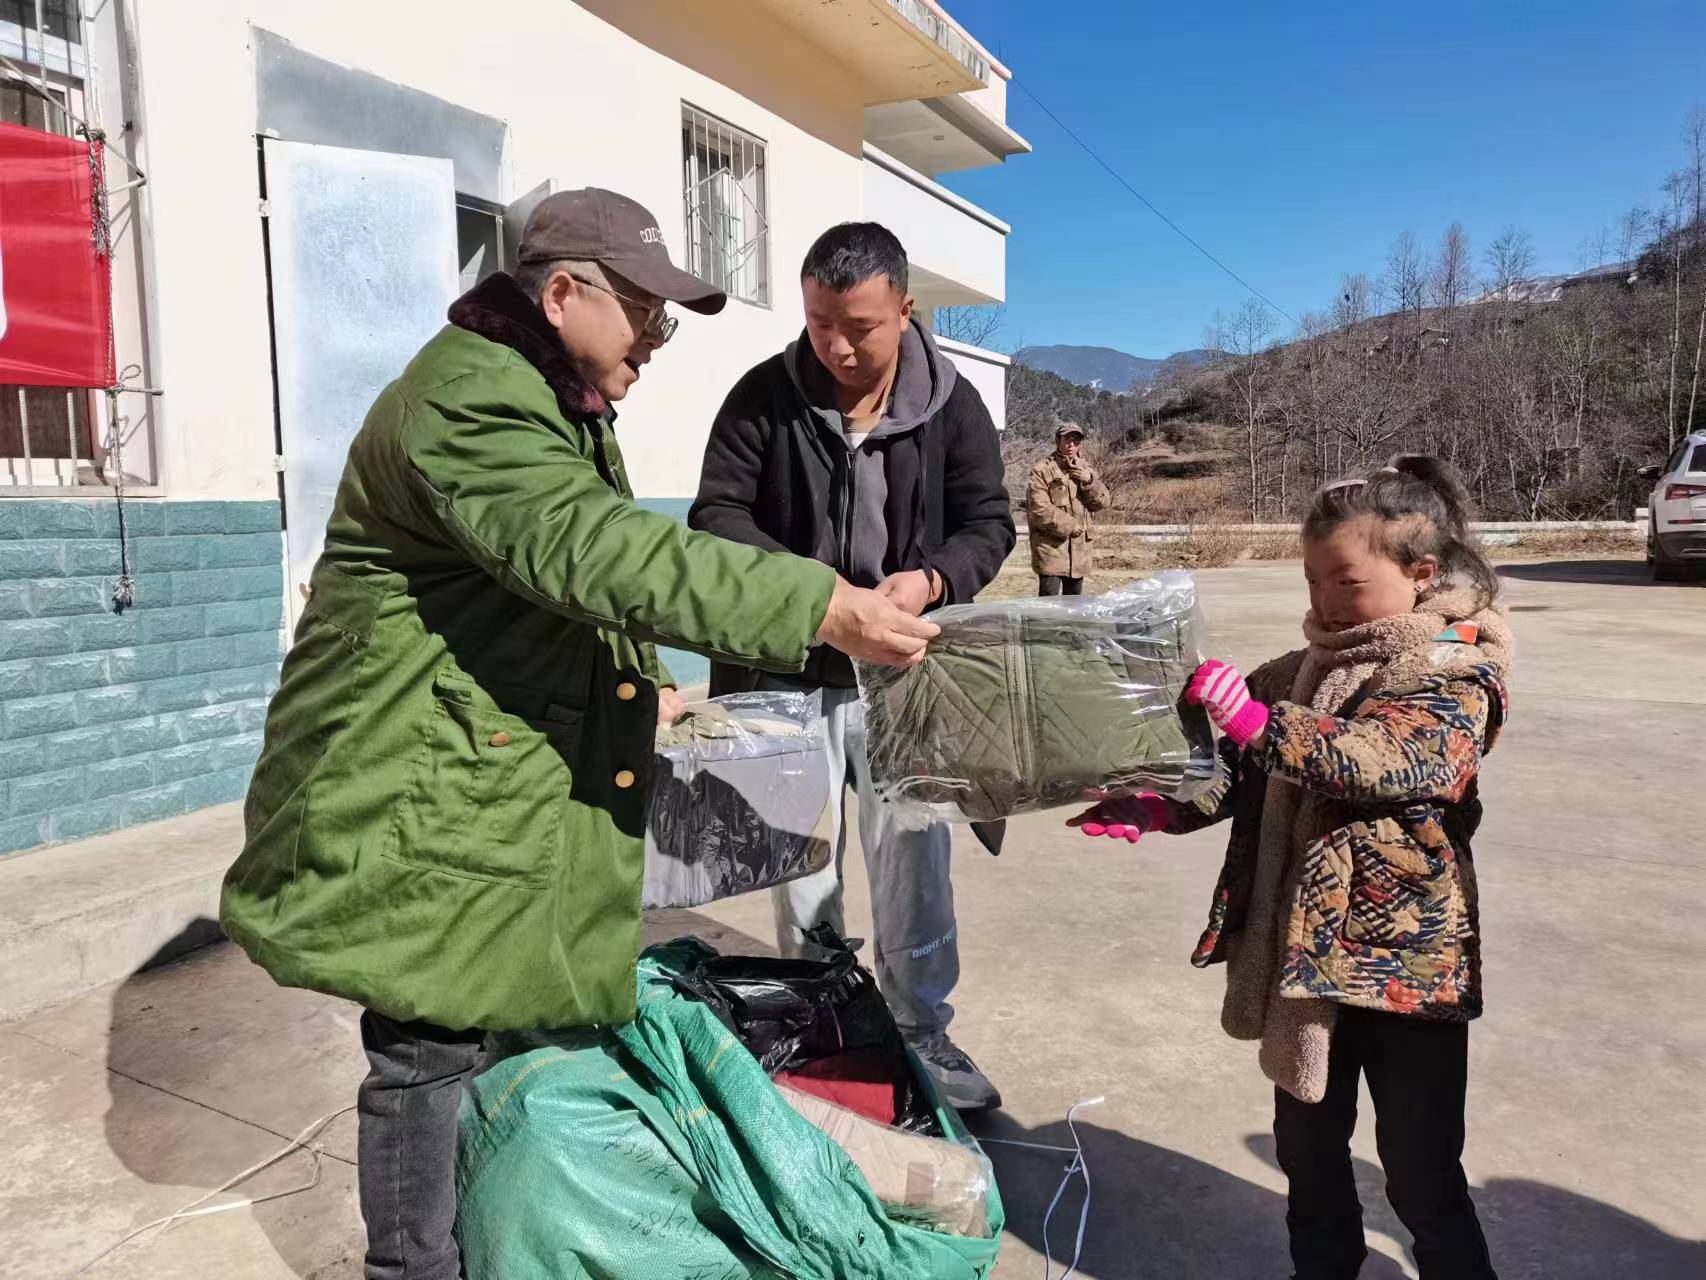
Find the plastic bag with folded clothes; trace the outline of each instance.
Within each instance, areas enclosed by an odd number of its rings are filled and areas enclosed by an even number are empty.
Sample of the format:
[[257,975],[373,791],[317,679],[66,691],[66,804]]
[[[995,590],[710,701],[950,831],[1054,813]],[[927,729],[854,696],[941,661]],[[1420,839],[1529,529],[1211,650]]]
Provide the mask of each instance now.
[[707,949],[675,976],[675,987],[710,1008],[759,1062],[785,1101],[847,1153],[891,1218],[931,1230],[975,1238],[989,1238],[992,1168],[937,1096],[924,1069],[906,1045],[871,972],[856,961],[855,947],[826,923],[807,932],[802,956],[789,958],[717,954]]
[[920,665],[904,670],[858,664],[868,753],[873,785],[903,825],[983,821],[1140,791],[1189,800],[1213,782],[1218,766],[1211,726],[1204,711],[1182,700],[1199,661],[1200,619],[1193,576],[1170,570],[1102,595],[1005,600],[948,607],[928,615],[941,629]]
[[637,1017],[623,1027],[506,1035],[495,1063],[472,1081],[459,1117],[457,1235],[468,1280],[552,1280],[581,1275],[623,1280],[698,1276],[729,1280],[985,1280],[995,1263],[1004,1221],[1001,1201],[988,1164],[951,1109],[942,1104],[914,1062],[944,1138],[925,1138],[850,1115],[800,1090],[778,1089],[736,1034],[678,980],[716,954],[693,939],[651,947],[637,965]]
[[893,1089],[885,1122],[915,1133],[941,1137],[936,1109],[871,972],[859,964],[852,947],[825,923],[807,932],[805,954],[798,958],[707,954],[676,977],[677,988],[708,1006],[737,1036],[771,1077],[798,1072],[804,1085],[815,1064],[852,1060],[861,1069],[850,1074],[887,1082]]
[[648,809],[642,906],[648,909],[690,907],[780,884],[820,870],[831,862],[828,764],[821,728],[821,702],[817,693],[770,692],[737,694],[690,704],[672,725],[658,729],[653,791]]

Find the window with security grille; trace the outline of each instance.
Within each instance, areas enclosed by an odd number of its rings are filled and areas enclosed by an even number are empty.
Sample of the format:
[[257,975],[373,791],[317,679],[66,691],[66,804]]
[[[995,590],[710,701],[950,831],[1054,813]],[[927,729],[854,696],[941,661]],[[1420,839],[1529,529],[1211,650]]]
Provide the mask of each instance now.
[[[73,113],[83,109],[80,12],[74,0],[43,0],[39,40],[35,0],[0,0],[0,54],[11,53],[12,67],[0,67],[0,123],[71,136],[75,128]],[[25,386],[0,383],[0,493],[16,487],[61,487],[98,483],[91,395],[86,389]]]
[[761,139],[684,103],[682,125],[687,269],[735,297],[764,306],[770,303],[765,143]]

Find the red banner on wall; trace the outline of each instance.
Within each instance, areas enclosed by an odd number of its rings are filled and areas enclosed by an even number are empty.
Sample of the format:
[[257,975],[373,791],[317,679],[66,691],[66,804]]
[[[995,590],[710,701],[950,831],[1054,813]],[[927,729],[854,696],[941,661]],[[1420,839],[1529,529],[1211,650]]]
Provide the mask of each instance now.
[[0,384],[64,387],[106,387],[113,382],[110,259],[104,245],[97,249],[93,196],[96,182],[102,182],[100,144],[0,123]]

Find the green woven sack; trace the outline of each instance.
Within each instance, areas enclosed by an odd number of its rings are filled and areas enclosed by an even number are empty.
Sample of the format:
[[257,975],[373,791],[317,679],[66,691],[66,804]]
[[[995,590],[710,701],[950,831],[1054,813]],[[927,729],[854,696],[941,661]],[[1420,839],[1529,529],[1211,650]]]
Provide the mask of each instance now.
[[[615,1031],[581,1031],[533,1038],[477,1077],[461,1110],[458,1167],[458,1233],[468,1280],[654,1280],[663,1275],[689,1280],[893,1280],[983,1280],[995,1264],[1004,1217],[993,1179],[987,1192],[991,1238],[967,1238],[933,1231],[889,1218],[846,1153],[785,1103],[756,1061],[707,1006],[678,994],[669,980],[708,952],[700,943],[688,939],[649,949],[640,959],[637,1020]],[[932,1095],[944,1131],[976,1150],[954,1111]]]

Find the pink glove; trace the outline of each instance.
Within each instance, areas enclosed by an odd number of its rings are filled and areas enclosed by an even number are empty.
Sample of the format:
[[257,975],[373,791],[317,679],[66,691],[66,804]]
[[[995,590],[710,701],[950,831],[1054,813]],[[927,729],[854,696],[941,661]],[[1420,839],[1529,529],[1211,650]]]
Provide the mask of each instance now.
[[1166,802],[1159,796],[1149,792],[1133,796],[1112,798],[1101,802],[1069,823],[1076,826],[1084,835],[1092,837],[1123,838],[1132,843],[1138,842],[1144,834],[1165,828],[1168,816]]
[[1186,701],[1203,707],[1222,733],[1240,746],[1246,746],[1266,728],[1269,718],[1269,707],[1252,699],[1243,675],[1230,664],[1211,659],[1199,666],[1185,695]]

